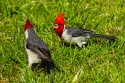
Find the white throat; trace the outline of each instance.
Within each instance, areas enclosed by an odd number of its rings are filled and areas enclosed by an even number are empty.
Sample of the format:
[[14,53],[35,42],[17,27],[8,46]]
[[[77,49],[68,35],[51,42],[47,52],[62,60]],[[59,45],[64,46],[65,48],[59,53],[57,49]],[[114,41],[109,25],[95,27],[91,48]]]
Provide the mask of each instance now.
[[28,37],[28,29],[27,31],[26,29],[25,34],[26,40]]

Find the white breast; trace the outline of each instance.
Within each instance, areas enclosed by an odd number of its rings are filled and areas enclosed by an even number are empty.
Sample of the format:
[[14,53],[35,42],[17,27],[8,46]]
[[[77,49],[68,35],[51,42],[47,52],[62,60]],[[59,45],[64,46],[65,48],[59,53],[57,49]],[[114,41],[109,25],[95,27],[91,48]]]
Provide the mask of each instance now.
[[73,37],[69,34],[68,34],[66,29],[64,29],[62,36],[62,40],[63,40],[68,43],[71,42],[72,38]]
[[28,53],[29,65],[30,66],[34,63],[40,63],[41,61],[41,60],[38,56],[38,55],[28,49],[26,49],[27,53]]

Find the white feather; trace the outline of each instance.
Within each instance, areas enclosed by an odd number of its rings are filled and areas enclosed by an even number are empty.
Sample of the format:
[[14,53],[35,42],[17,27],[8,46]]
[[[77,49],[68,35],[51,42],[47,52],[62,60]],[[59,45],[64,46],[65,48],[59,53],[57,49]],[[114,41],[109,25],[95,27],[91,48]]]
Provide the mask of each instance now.
[[66,29],[65,28],[62,34],[62,38],[64,41],[68,43],[69,42],[71,42],[72,38],[73,37],[69,34],[68,33]]
[[41,59],[39,59],[38,55],[26,48],[26,50],[28,54],[29,66],[30,67],[31,67],[33,63],[40,63],[41,61]]
[[26,29],[25,34],[26,40],[28,37],[28,29],[27,31]]
[[83,44],[86,44],[86,38],[85,40],[84,36],[74,37],[73,38],[71,34],[68,34],[67,29],[64,29],[62,36],[62,40],[68,43],[72,43],[76,44],[80,47],[82,47]]
[[[33,52],[25,47],[28,55],[29,65],[30,69],[31,68],[33,63],[40,63],[41,61],[41,59],[39,59],[38,55]],[[26,39],[27,39],[29,35],[28,36],[28,32],[29,34],[28,29],[25,31],[25,35]],[[26,45],[25,44],[25,46],[26,46]]]

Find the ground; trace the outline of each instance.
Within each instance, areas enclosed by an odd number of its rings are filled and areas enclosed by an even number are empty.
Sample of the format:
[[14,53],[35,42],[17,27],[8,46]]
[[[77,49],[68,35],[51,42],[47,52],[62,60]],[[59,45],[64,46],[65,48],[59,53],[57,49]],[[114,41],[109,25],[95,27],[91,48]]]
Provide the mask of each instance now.
[[[125,81],[125,43],[125,6],[125,0],[66,0],[60,1],[52,0],[15,0],[0,0],[0,83],[8,82],[37,83],[69,83],[73,82],[78,83],[89,83],[95,82],[97,83],[106,82],[120,83]],[[31,71],[28,67],[28,60],[24,45],[25,39],[24,32],[24,28],[25,22],[29,18],[35,29],[40,38],[46,43],[51,53],[53,60],[55,64],[60,70],[51,71],[50,75],[42,70],[39,71],[38,69]],[[87,45],[80,49],[77,46],[65,45],[56,34],[53,29],[54,23],[55,18],[62,12],[66,13],[65,14],[65,23],[67,26],[71,26],[88,29],[101,34],[116,36],[117,40],[113,43],[110,44],[108,40],[102,39],[97,39],[93,38],[89,40]]]

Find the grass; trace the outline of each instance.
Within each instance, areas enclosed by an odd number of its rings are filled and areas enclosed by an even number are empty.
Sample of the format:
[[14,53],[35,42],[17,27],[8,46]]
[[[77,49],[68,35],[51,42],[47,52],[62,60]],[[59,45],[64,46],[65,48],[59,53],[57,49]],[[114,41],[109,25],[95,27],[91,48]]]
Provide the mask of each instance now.
[[[89,0],[91,1],[85,0],[66,0],[60,1],[52,0],[54,1],[48,0],[40,0],[36,1],[28,0],[16,0],[18,1],[12,0],[0,0],[0,83],[6,83],[11,82],[18,83],[16,82],[25,83],[69,83],[73,82],[78,83],[91,83],[95,82],[97,83],[106,82],[120,83],[125,81],[125,43],[125,19],[124,21],[125,15],[125,0]],[[25,50],[24,45],[25,39],[23,30],[25,22],[29,18],[31,22],[34,26],[37,32],[41,39],[45,41],[52,55],[55,65],[62,71],[52,71],[50,75],[47,74],[43,71],[31,71],[28,67],[28,63],[27,54]],[[109,35],[113,35],[117,37],[116,42],[112,44],[105,40],[95,39],[89,39],[88,46],[84,47],[80,50],[76,45],[75,47],[69,46],[65,46],[54,32],[53,27],[54,21],[57,15],[63,12],[65,13],[65,22],[67,26],[76,26],[88,29],[98,33]]]

